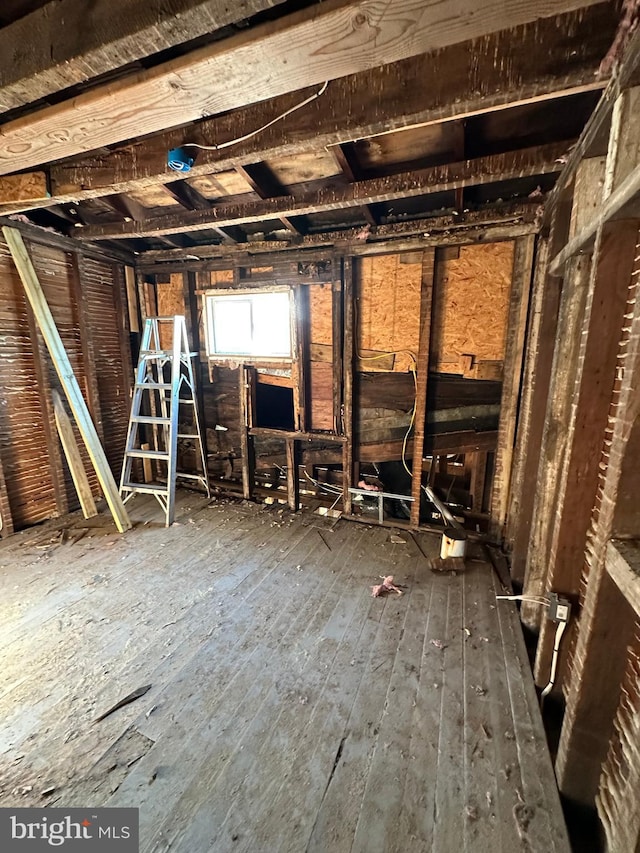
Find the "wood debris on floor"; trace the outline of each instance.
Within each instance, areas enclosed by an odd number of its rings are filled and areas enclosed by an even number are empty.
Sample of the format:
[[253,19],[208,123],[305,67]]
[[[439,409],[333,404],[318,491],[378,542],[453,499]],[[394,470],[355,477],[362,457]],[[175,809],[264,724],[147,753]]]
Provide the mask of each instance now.
[[[0,690],[0,805],[136,806],[140,810],[141,852],[278,851],[295,853],[483,850],[567,851],[566,834],[514,604],[494,600],[500,585],[489,565],[473,560],[462,573],[431,573],[429,563],[439,549],[439,537],[426,534],[397,547],[384,529],[346,523],[323,527],[317,516],[240,503],[209,501],[182,491],[175,526],[165,530],[152,499],[137,498],[130,506],[135,528],[121,537],[74,517],[19,534],[0,544],[3,680]],[[404,594],[372,598],[370,580],[391,575]],[[129,703],[120,702],[142,684],[152,687]],[[120,707],[96,725],[95,718],[119,702]],[[75,525],[88,528],[81,539],[75,538]]]

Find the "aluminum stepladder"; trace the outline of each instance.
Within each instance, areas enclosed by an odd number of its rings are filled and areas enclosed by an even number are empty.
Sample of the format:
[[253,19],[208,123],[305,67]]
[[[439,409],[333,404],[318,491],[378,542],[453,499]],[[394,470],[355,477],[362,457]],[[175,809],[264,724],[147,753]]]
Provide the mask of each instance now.
[[[120,491],[125,503],[136,493],[153,494],[165,512],[165,522],[167,527],[174,522],[176,478],[199,482],[210,496],[204,444],[200,427],[192,358],[198,354],[190,352],[184,316],[146,318],[136,374],[120,484]],[[195,444],[202,473],[185,473],[177,471],[178,439],[188,439]],[[137,482],[132,479],[133,462],[138,459],[147,460],[157,469],[163,468],[166,476],[155,474],[151,482]],[[163,349],[161,343],[161,328],[173,331],[172,345],[170,349]],[[179,433],[179,423],[184,422],[187,408],[191,410],[190,421],[192,425],[187,433]],[[153,450],[142,434],[151,431]]]

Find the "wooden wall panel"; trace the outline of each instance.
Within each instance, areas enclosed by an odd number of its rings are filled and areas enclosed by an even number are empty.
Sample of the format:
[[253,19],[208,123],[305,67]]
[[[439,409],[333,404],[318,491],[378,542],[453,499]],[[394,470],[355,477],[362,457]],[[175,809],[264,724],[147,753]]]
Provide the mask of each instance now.
[[640,741],[640,716],[638,712],[640,705],[640,620],[636,620],[634,636],[627,650],[627,667],[622,680],[619,704],[614,723],[614,730],[602,771],[596,803],[607,841],[607,849],[611,851],[637,851],[640,837],[640,802],[638,798],[640,787],[640,751],[637,746]]
[[[459,247],[459,258],[451,257],[450,250],[437,251],[432,331],[431,336],[430,366],[434,371],[464,374],[477,378],[500,379],[500,363],[504,358],[514,253],[514,242],[505,242]],[[477,364],[487,362],[486,373]],[[473,356],[475,362],[472,366],[465,356]]]
[[[184,282],[182,273],[174,273],[170,275],[170,281],[166,283],[157,283],[157,294],[158,316],[163,317],[171,317],[177,315],[185,315],[186,311],[184,299]],[[166,324],[162,324],[160,330],[161,346],[166,349],[172,348],[173,336],[172,331]]]
[[38,388],[28,323],[26,301],[22,285],[6,245],[0,241],[0,386],[3,390],[0,405],[0,453],[2,458],[8,496],[15,529],[19,529],[55,515],[57,511],[55,493],[44,435],[44,411]]
[[[73,256],[58,249],[30,242],[29,248],[33,264],[66,351],[75,376],[81,389],[86,402],[90,407],[87,370],[84,362],[78,310],[74,296],[74,275]],[[97,496],[100,492],[98,480],[89,456],[76,425],[72,418],[72,426],[83,464],[88,477],[92,493]],[[49,388],[58,388],[64,401],[65,399],[49,354],[38,331],[41,359],[46,369]],[[65,462],[64,467],[64,483],[69,509],[75,509],[80,506],[68,467]],[[51,418],[50,401],[47,397],[45,409]],[[53,433],[57,435],[54,426]]]
[[[407,255],[398,254],[363,258],[355,266],[356,323],[357,327],[356,343],[358,353],[369,350],[387,353],[398,352],[393,368],[394,372],[405,372],[411,368],[412,358],[406,351],[415,355],[418,349],[420,328],[420,300],[422,277],[422,253]],[[389,369],[380,365],[382,360],[369,359],[358,362],[362,371],[371,372]]]
[[330,284],[315,284],[307,287],[309,302],[309,337],[310,347],[309,370],[310,429],[315,430],[332,430],[334,425],[333,408],[333,303],[332,288]]
[[85,292],[87,312],[93,344],[99,398],[104,434],[104,445],[109,464],[117,480],[120,476],[130,409],[130,388],[134,377],[130,363],[123,364],[123,320],[120,309],[126,299],[123,273],[116,274],[114,266],[102,261],[86,259],[84,263],[82,286]]

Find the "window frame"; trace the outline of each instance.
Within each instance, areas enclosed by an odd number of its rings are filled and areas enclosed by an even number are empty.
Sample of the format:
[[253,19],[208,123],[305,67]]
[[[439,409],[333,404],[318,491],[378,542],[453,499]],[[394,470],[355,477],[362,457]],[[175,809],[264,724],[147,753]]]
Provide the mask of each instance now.
[[[209,361],[228,363],[267,364],[275,363],[282,364],[290,364],[295,360],[296,344],[296,301],[294,287],[287,285],[265,285],[257,287],[249,288],[239,288],[209,289],[203,292],[203,322],[205,337],[206,356]],[[220,353],[213,350],[212,346],[215,346],[215,336],[212,306],[217,298],[240,297],[248,297],[273,294],[284,293],[288,294],[289,312],[289,339],[290,351],[288,355],[275,355],[263,354],[259,355],[244,353]]]

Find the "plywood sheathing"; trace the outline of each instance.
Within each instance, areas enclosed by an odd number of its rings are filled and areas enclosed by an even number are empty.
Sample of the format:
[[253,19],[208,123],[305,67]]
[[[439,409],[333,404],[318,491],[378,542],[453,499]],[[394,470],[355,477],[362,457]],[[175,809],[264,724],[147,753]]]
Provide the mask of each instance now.
[[[310,378],[311,429],[329,430],[333,429],[333,377],[332,348],[333,300],[331,284],[318,284],[307,287],[309,302],[309,339],[311,343]],[[312,354],[316,351],[313,345],[321,345],[323,355],[328,354],[328,359],[316,360]]]
[[[393,372],[407,372],[413,363],[411,354],[417,352],[419,340],[421,279],[422,275],[422,253],[416,255],[387,255],[362,259],[356,267],[356,295],[357,351],[372,350],[389,353],[397,352],[393,368]],[[359,368],[366,373],[389,369],[380,366],[385,360],[359,360]]]
[[462,374],[479,378],[500,379],[500,364],[504,358],[514,247],[512,242],[461,247],[458,258],[438,259],[434,298],[433,324],[431,340],[430,367],[435,371]]
[[[157,290],[158,317],[171,317],[177,315],[185,315],[184,288],[183,273],[174,273],[170,275],[170,281],[165,283],[158,283]],[[160,330],[161,346],[165,349],[172,348],[173,332],[166,324],[162,324]]]

